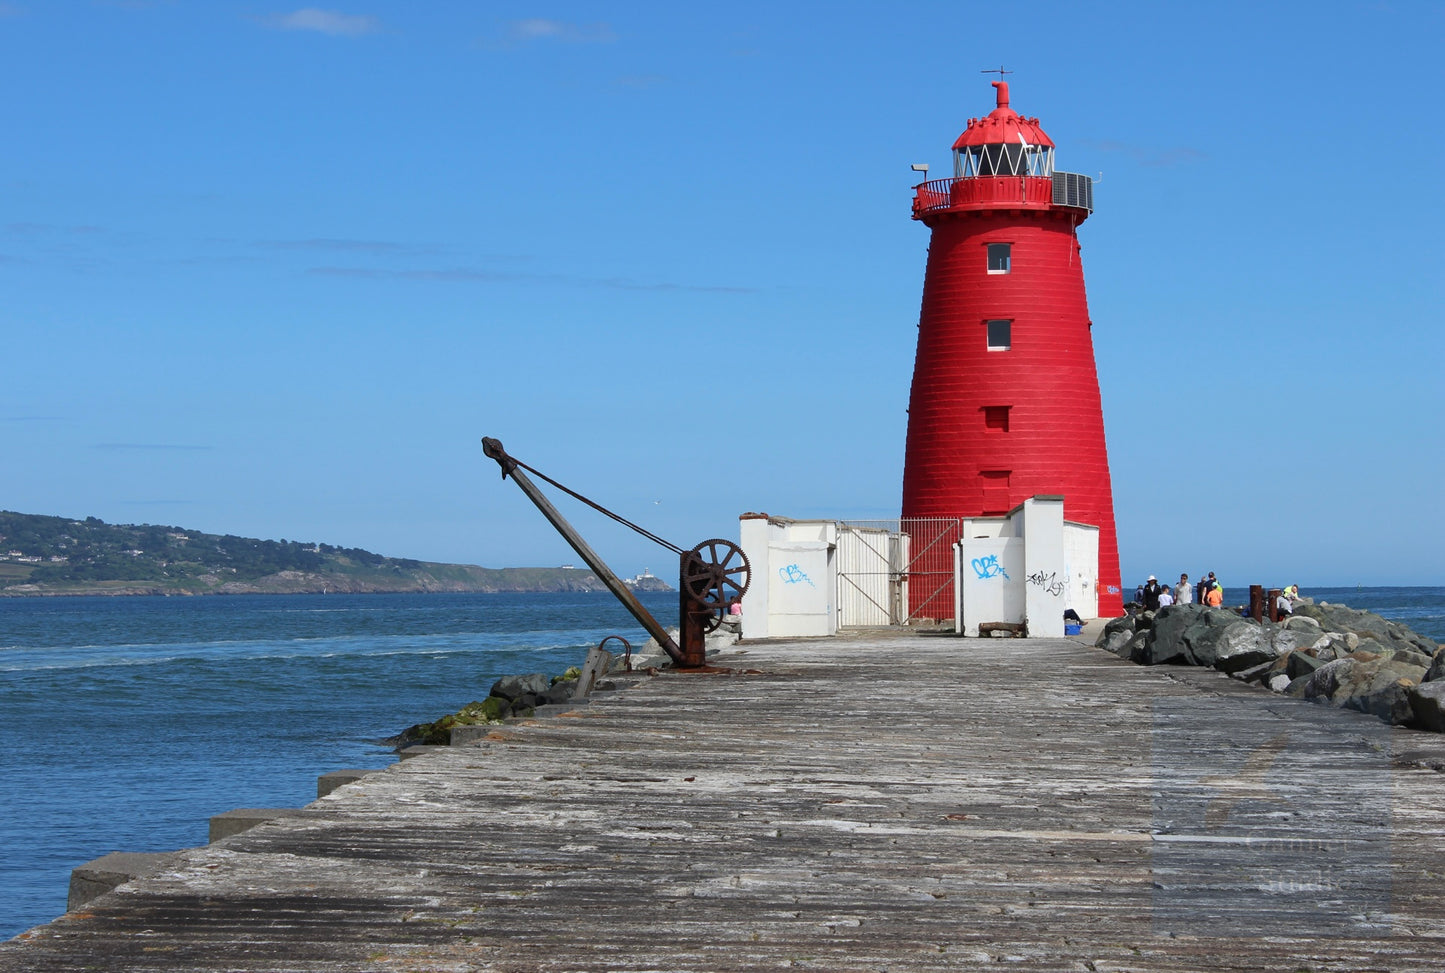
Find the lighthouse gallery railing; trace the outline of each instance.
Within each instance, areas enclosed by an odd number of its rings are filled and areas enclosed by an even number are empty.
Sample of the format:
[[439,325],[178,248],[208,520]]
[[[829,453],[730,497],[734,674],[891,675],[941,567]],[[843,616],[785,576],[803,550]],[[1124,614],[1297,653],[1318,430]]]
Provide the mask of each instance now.
[[967,176],[927,181],[917,186],[913,206],[914,216],[968,206],[1012,203],[1029,208],[1045,208],[1052,205],[1075,208],[1093,212],[1093,181],[1088,175],[1055,171],[1051,177],[1011,176]]

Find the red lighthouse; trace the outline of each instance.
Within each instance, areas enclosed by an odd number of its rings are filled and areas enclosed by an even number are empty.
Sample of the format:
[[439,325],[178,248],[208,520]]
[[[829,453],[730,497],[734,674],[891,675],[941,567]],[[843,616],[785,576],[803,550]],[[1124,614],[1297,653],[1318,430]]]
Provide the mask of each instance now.
[[[914,545],[919,547],[921,525],[934,519],[1001,515],[1033,495],[1062,495],[1067,519],[1098,527],[1098,611],[1101,616],[1122,614],[1117,542],[1100,395],[1076,229],[1092,212],[1092,182],[1087,176],[1054,171],[1054,144],[1035,119],[1022,117],[1010,108],[1008,84],[998,81],[997,106],[986,118],[973,118],[953,146],[954,178],[922,182],[913,201],[913,216],[931,229],[908,422],[902,506],[905,524],[916,523]],[[952,585],[910,584],[913,615],[951,616]],[[958,538],[956,525],[951,536],[923,537],[921,543],[939,547]]]

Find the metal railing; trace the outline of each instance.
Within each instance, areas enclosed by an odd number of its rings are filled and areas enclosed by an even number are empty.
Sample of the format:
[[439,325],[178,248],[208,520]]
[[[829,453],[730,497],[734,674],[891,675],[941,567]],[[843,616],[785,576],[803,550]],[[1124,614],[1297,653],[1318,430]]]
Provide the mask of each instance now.
[[[906,559],[897,564],[880,550],[871,565],[854,564],[840,584],[854,588],[866,588],[874,592],[868,600],[887,612],[896,625],[926,618],[953,618],[954,581],[953,545],[959,538],[963,518],[909,518],[905,520],[842,521],[839,526],[906,536]],[[877,594],[877,585],[886,581],[889,591],[885,598]]]
[[966,176],[926,181],[916,186],[912,213],[916,217],[931,213],[996,204],[1011,204],[1032,209],[1045,209],[1051,206],[1063,206],[1093,212],[1092,179],[1087,175],[1055,171],[1051,177],[1021,176]]

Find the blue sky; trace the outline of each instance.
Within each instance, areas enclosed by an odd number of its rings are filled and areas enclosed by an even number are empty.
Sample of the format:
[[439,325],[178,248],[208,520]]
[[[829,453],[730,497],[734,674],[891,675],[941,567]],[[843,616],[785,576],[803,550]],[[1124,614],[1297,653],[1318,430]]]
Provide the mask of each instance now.
[[[736,539],[740,512],[847,518],[896,517],[927,229],[909,219],[913,162],[947,175],[953,138],[994,103],[985,67],[1007,66],[1016,110],[1041,117],[1063,169],[1097,175],[1096,214],[1080,229],[1111,458],[1125,580],[1213,569],[1233,583],[1445,584],[1442,437],[1442,112],[1445,6],[1436,2],[1147,4],[586,4],[353,2],[318,8],[265,2],[0,1],[0,339],[0,508],[365,547],[386,554],[496,566],[567,563],[577,559],[480,449],[481,436],[499,437],[514,455],[685,548],[713,535]],[[564,505],[617,571],[673,574],[671,554]]]

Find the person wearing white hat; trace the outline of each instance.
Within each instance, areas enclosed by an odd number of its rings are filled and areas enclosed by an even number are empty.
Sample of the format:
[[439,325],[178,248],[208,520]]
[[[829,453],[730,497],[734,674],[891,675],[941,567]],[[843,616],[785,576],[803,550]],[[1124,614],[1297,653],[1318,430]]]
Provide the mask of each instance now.
[[1144,602],[1146,610],[1157,611],[1159,607],[1159,602],[1160,586],[1155,576],[1151,574],[1147,579],[1144,591]]

